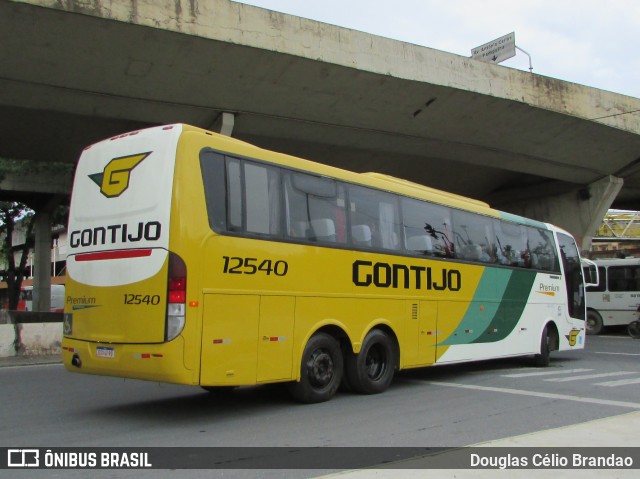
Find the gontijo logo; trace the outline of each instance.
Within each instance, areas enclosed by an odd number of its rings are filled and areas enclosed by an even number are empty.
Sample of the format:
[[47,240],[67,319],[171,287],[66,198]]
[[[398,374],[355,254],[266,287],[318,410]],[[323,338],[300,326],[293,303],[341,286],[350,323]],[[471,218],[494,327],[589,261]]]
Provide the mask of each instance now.
[[88,175],[90,179],[96,183],[100,188],[101,193],[108,198],[119,197],[128,187],[132,170],[153,152],[146,152],[112,159],[106,166],[102,173],[97,173]]
[[579,336],[580,330],[571,330],[569,334],[570,335],[565,335],[565,336],[568,341],[570,346],[574,346],[576,345],[578,336]]

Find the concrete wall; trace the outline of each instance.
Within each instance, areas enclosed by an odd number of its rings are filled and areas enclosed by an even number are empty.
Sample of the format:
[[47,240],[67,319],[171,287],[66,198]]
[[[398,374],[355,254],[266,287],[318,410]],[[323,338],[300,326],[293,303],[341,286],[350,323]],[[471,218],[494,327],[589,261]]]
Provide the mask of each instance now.
[[[0,319],[2,319],[4,324],[0,324],[0,358],[21,355],[29,356],[61,354],[62,322],[58,321],[51,322],[46,320],[57,319],[50,315],[40,318],[33,315],[24,322],[18,322],[14,324],[11,317],[5,312]],[[38,321],[38,319],[44,319],[45,321]],[[16,338],[18,347],[16,351]]]
[[[60,354],[61,352],[62,328],[62,323],[33,323],[31,324],[18,324],[17,328],[12,324],[0,324],[0,357],[10,357],[20,355],[30,356]],[[20,343],[22,346],[19,353],[15,350],[16,328],[20,338]]]

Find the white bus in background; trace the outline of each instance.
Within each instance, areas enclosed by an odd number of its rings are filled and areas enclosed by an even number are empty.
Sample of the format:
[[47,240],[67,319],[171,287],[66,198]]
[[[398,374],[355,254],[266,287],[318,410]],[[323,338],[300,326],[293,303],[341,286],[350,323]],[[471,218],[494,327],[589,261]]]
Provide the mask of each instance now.
[[599,272],[599,282],[597,286],[590,286],[586,288],[587,320],[586,325],[588,334],[593,335],[600,334],[605,326],[627,325],[637,318],[637,311],[640,304],[640,258],[628,258],[626,259],[598,259],[594,260]]
[[[50,312],[63,312],[64,307],[65,285],[51,285],[50,290],[51,293],[50,298]],[[17,310],[22,311],[33,311],[32,303],[33,293],[33,286],[23,286],[21,289]]]

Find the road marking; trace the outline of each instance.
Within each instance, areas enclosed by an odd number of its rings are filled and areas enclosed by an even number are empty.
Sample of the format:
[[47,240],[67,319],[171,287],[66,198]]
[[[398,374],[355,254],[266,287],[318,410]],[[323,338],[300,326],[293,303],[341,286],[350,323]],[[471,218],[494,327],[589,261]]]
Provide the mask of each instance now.
[[627,385],[634,384],[640,384],[640,378],[634,378],[630,379],[627,379],[597,383],[595,385],[599,386],[614,387]]
[[511,374],[507,374],[501,375],[502,377],[515,378],[531,377],[552,375],[561,374],[567,374],[581,372],[586,372],[593,371],[593,369],[560,369],[562,370],[550,371],[521,373]]
[[585,375],[569,377],[557,378],[545,379],[545,381],[552,382],[565,382],[582,380],[599,378],[608,377],[620,376],[632,374],[637,374],[637,372],[622,371],[618,372],[615,372]]
[[525,396],[540,397],[550,399],[556,399],[595,404],[620,407],[635,409],[640,409],[640,403],[617,401],[575,396],[539,392],[505,388],[501,388],[481,386],[456,383],[450,383],[432,381],[429,383],[437,386],[450,387],[500,393],[504,393]]
[[613,352],[595,352],[595,354],[603,354],[616,355],[635,356],[640,356],[640,353],[631,353]]

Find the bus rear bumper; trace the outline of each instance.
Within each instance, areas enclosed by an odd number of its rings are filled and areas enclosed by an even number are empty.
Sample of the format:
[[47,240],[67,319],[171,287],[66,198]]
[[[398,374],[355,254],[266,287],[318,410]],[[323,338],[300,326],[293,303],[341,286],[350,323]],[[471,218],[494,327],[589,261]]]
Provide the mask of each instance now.
[[155,381],[182,384],[198,384],[193,380],[194,372],[186,368],[183,361],[184,351],[184,339],[180,336],[171,342],[159,344],[120,344],[85,341],[64,337],[62,343],[62,357],[65,368],[71,372]]

